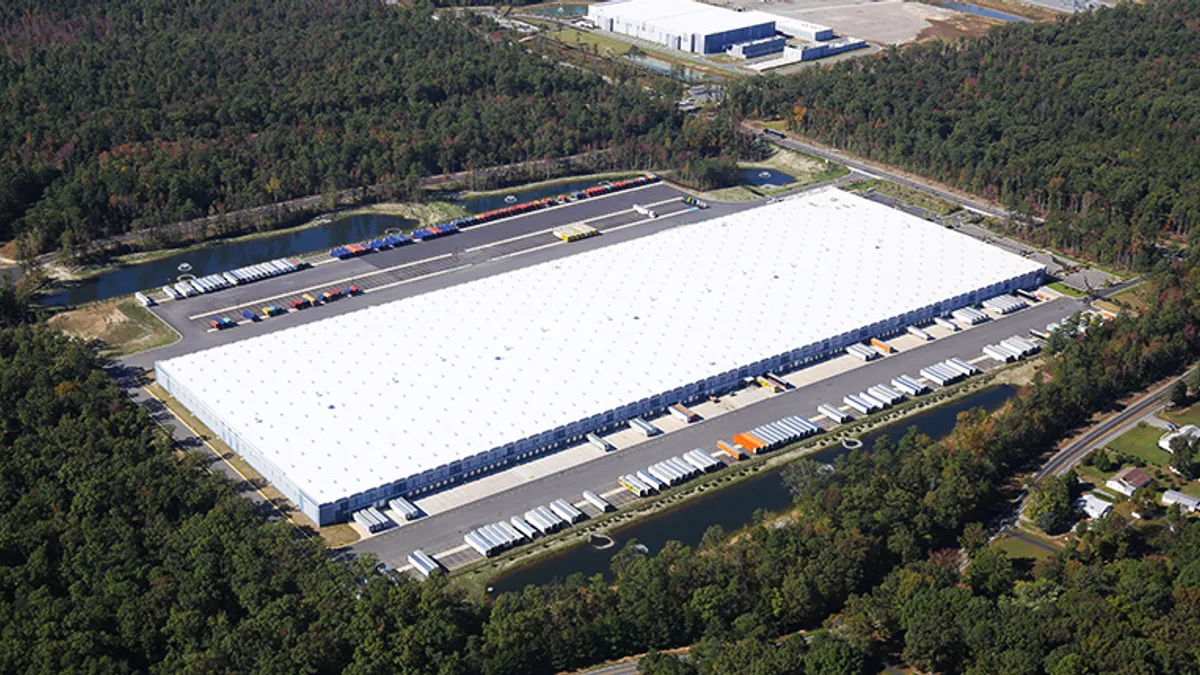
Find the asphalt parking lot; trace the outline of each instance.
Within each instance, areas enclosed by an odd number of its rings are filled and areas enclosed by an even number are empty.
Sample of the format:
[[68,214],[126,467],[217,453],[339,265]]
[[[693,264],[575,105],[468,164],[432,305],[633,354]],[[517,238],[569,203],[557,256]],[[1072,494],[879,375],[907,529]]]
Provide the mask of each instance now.
[[468,229],[457,234],[343,261],[330,261],[298,272],[179,301],[164,302],[153,309],[156,313],[186,337],[208,328],[212,316],[226,315],[240,321],[241,309],[248,308],[258,315],[265,304],[273,304],[286,308],[292,298],[307,293],[317,295],[328,288],[343,288],[355,283],[364,290],[488,260],[501,256],[560,242],[550,231],[565,224],[598,221],[594,226],[602,230],[646,220],[631,209],[635,203],[677,203],[681,208],[664,209],[664,214],[691,211],[680,200],[686,194],[664,184],[653,184],[647,187],[566,205]]
[[[749,406],[647,440],[639,444],[484,497],[449,510],[429,516],[359,542],[346,549],[350,555],[373,554],[394,567],[404,566],[407,554],[418,548],[437,557],[439,552],[460,549],[465,532],[559,498],[575,501],[584,489],[603,494],[617,488],[616,477],[696,448],[714,450],[716,441],[793,414],[814,418],[818,404],[830,402],[839,403],[845,394],[857,392],[901,374],[916,375],[922,367],[953,357],[975,359],[985,344],[993,344],[1012,335],[1025,335],[1030,328],[1044,329],[1045,325],[1087,308],[1085,302],[1064,298],[1050,302],[1044,302],[1017,313],[879,360],[871,364],[776,395]],[[471,551],[466,558],[478,555]]]
[[[758,206],[759,202],[716,204],[707,209],[695,209],[680,201],[687,194],[665,184],[654,184],[649,187],[555,208],[471,229],[439,239],[323,265],[247,285],[156,306],[152,310],[184,337],[176,343],[123,359],[125,365],[152,369],[155,362],[374,305],[381,304],[647,235],[685,223],[701,221]],[[290,298],[309,293],[316,295],[329,287],[345,288],[353,283],[368,293],[258,321],[216,331],[208,323],[215,314],[239,320],[244,307],[259,315],[265,303],[286,307]],[[555,239],[549,231],[565,224],[587,222],[599,230],[602,235],[570,243]],[[657,219],[647,219],[632,211],[633,204],[660,204]]]
[[[185,336],[176,344],[122,360],[126,365],[152,369],[153,362],[359,309],[396,300],[650,234],[685,223],[706,220],[758,206],[762,203],[718,204],[707,210],[695,210],[679,201],[685,193],[657,183],[646,188],[556,208],[468,230],[441,239],[377,253],[183,301],[167,303],[155,309]],[[617,489],[615,477],[698,447],[712,450],[717,440],[794,413],[814,418],[818,403],[839,402],[844,394],[859,391],[904,372],[914,376],[921,367],[952,356],[976,358],[982,345],[1037,328],[1084,308],[1080,301],[1063,299],[1035,306],[1022,312],[787,392],[614,453],[435,514],[349,547],[349,554],[373,553],[392,566],[404,566],[406,554],[418,548],[430,553],[460,549],[464,532],[561,497],[577,499],[584,488],[605,494]],[[209,331],[204,314],[241,304],[261,307],[263,297],[285,298],[312,289],[354,283],[367,291],[364,295],[221,331]],[[570,243],[560,242],[548,232],[556,226],[585,222],[599,230],[601,236]],[[648,220],[632,211],[633,204],[659,204],[657,219]],[[615,503],[634,499],[619,491],[608,498]]]

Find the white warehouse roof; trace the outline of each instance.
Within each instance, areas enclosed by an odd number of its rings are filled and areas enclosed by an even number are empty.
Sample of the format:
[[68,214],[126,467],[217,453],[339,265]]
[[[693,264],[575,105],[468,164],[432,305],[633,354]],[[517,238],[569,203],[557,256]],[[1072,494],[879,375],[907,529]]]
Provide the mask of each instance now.
[[620,17],[622,21],[637,24],[660,26],[678,34],[712,34],[726,32],[773,22],[776,18],[765,13],[739,12],[690,0],[610,0],[606,2],[589,5],[589,14],[594,10],[602,12],[604,16]]
[[769,358],[1040,270],[1042,266],[904,213],[836,189],[825,190],[559,259],[186,355],[158,364],[173,388],[182,385],[217,434],[237,433],[317,503],[328,503]]
[[759,10],[751,10],[740,13],[757,23],[774,22],[777,31],[789,36],[806,38],[810,36],[832,30],[831,27],[785,16],[777,15]]

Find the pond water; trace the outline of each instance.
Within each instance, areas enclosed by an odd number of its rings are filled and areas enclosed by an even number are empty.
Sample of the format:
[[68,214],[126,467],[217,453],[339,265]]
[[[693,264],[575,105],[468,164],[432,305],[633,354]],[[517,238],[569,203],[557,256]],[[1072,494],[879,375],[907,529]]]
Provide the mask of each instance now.
[[626,55],[625,58],[641,66],[648,68],[657,72],[690,82],[708,81],[720,79],[704,72],[684,66],[680,67],[670,62],[647,55]]
[[936,4],[940,7],[966,13],[995,19],[1008,22],[1032,22],[1027,18],[994,10],[981,7],[967,3],[950,0],[944,0]]
[[243,242],[222,244],[173,255],[156,261],[117,269],[47,296],[44,303],[51,306],[65,306],[106,299],[160,286],[173,281],[182,273],[180,265],[189,265],[188,273],[202,276],[282,257],[291,256],[370,238],[392,228],[408,230],[416,226],[416,221],[394,216],[372,214],[348,217],[324,225]]
[[780,187],[797,182],[795,178],[783,172],[773,169],[750,168],[742,170],[742,181],[757,187]]
[[[496,580],[493,585],[495,593],[519,590],[530,584],[550,583],[577,572],[589,575],[608,572],[611,558],[634,538],[652,553],[659,551],[667,541],[674,540],[693,547],[699,543],[705,531],[712,525],[720,525],[729,533],[750,523],[755,510],[777,511],[791,506],[792,498],[783,481],[780,467],[707,495],[695,498],[678,507],[608,533],[615,541],[615,545],[602,551],[584,544],[518,569]],[[861,437],[865,447],[869,450],[880,435],[889,434],[898,437],[913,425],[936,440],[942,438],[953,429],[959,413],[977,407],[993,412],[1016,393],[1017,387],[1002,385],[980,391],[953,402],[913,416],[894,425],[874,431]],[[809,456],[820,462],[830,462],[849,451],[837,446]]]
[[529,13],[542,16],[563,17],[570,17],[583,16],[587,14],[587,5],[557,5],[559,6],[541,7],[528,10]]
[[[199,276],[220,272],[277,258],[297,255],[371,238],[393,228],[409,230],[417,226],[416,221],[395,216],[371,214],[346,217],[328,224],[291,232],[285,232],[250,241],[222,244],[173,255],[159,260],[117,269],[46,296],[44,303],[49,306],[66,306],[102,300],[156,287],[175,281],[183,271],[179,265],[189,265],[185,272]],[[573,181],[535,189],[469,199],[451,200],[471,213],[479,213],[547,197],[553,197],[598,185],[599,181],[593,179]]]

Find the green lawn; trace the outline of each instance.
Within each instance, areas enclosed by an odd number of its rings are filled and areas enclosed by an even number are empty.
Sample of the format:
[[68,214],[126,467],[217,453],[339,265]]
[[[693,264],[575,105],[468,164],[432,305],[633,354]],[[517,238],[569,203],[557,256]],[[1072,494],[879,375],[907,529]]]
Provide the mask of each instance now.
[[1161,436],[1166,432],[1143,422],[1132,429],[1109,443],[1109,447],[1120,452],[1139,458],[1151,466],[1160,466],[1169,464],[1170,454],[1157,447],[1157,443]]
[[1086,293],[1059,281],[1048,284],[1048,287],[1069,297],[1077,298],[1085,296]]
[[[992,543],[993,548],[1007,552],[1011,558],[1027,558],[1035,560],[1043,560],[1052,558],[1054,553],[1026,541],[1008,536],[1003,536]],[[1021,531],[1022,535],[1034,539],[1029,532]]]
[[1102,487],[1105,483],[1115,472],[1102,472],[1092,466],[1077,465],[1076,471],[1080,478],[1090,483],[1098,489]]
[[[607,37],[599,33],[559,27],[555,30],[548,29],[541,34],[545,37],[557,41],[565,45],[578,48],[584,51],[608,58],[620,58],[625,56],[633,45],[623,41]],[[693,69],[718,78],[726,78],[734,73],[707,67],[694,61],[679,58],[667,53],[655,50],[639,44],[637,48],[645,55],[670,63]],[[543,26],[542,22],[532,22]]]
[[937,197],[925,192],[880,179],[867,179],[858,182],[846,189],[864,192],[872,190],[899,200],[907,204],[913,205],[944,216],[957,212],[963,208],[959,204]]
[[1181,410],[1162,413],[1159,416],[1169,420],[1181,426],[1191,424],[1200,426],[1200,405],[1193,405]]

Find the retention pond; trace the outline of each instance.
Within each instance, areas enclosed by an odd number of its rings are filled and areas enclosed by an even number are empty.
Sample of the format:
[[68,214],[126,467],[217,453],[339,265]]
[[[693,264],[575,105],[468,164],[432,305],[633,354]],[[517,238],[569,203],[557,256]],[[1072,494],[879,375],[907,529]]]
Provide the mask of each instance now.
[[[149,262],[119,268],[69,286],[46,297],[43,304],[56,307],[74,305],[103,300],[157,287],[176,281],[182,273],[203,276],[282,257],[295,256],[375,237],[391,229],[410,230],[418,226],[415,220],[381,214],[362,214],[337,219],[327,224],[279,233],[250,240],[232,242],[194,249]],[[471,213],[479,213],[548,197],[554,197],[598,185],[601,181],[591,179],[559,183],[535,189],[463,199],[451,200]]]
[[1008,22],[1031,22],[1030,19],[1023,17],[977,6],[972,4],[949,0],[944,0],[936,4],[940,7],[974,15],[981,16]]
[[284,232],[256,239],[193,249],[153,261],[117,269],[78,283],[47,296],[44,303],[51,306],[76,305],[125,295],[173,282],[183,273],[202,276],[278,258],[297,255],[373,237],[393,228],[407,230],[416,227],[416,221],[395,216],[368,214],[339,219],[325,225]]
[[[679,541],[690,546],[697,546],[708,527],[719,524],[729,533],[749,524],[757,510],[778,511],[791,506],[792,498],[782,479],[783,467],[778,467],[731,486],[690,500],[680,506],[608,533],[615,543],[600,550],[586,543],[521,567],[493,582],[493,593],[519,590],[530,584],[538,585],[554,582],[575,573],[585,574],[608,573],[612,557],[634,539],[651,553],[661,550],[667,541]],[[944,437],[953,429],[959,413],[976,407],[994,411],[1016,394],[1017,387],[1001,385],[977,392],[864,435],[861,439],[868,451],[881,435],[888,434],[899,437],[912,425],[936,440]],[[838,446],[815,453],[809,457],[821,462],[831,462],[849,451]]]

